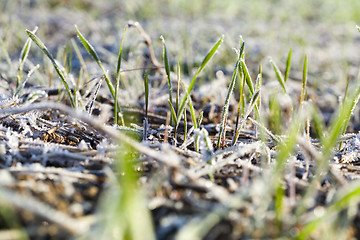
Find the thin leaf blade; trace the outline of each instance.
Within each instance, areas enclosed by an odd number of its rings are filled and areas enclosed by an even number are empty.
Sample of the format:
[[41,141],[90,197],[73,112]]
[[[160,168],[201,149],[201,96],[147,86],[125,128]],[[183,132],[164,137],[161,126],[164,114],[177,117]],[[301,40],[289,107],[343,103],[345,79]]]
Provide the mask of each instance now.
[[[192,89],[195,83],[195,81],[197,77],[205,67],[206,65],[214,55],[215,53],[218,49],[223,41],[224,36],[222,35],[220,38],[210,50],[207,54],[203,60],[201,65],[192,79],[192,80],[187,91],[185,91],[185,95],[179,107],[179,112],[178,110],[177,116],[182,116],[182,114],[185,108],[186,102],[187,104],[188,95],[190,95]],[[179,120],[177,124],[179,124],[180,121]]]
[[50,60],[52,63],[62,82],[65,87],[69,97],[70,101],[72,107],[75,108],[74,100],[73,99],[73,95],[66,80],[65,76],[58,65],[55,60],[52,56],[43,42],[31,31],[26,29],[26,32],[31,39],[44,53]]

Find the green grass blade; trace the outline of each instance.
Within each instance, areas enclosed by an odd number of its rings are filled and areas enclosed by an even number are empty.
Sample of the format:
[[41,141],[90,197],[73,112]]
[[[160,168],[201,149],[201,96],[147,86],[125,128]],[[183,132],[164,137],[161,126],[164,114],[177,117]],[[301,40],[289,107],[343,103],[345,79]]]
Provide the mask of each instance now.
[[[78,29],[76,25],[75,24],[75,29],[79,38],[83,45],[89,53],[97,63],[103,72],[107,85],[114,100],[114,102],[116,98],[114,88],[108,76],[107,72],[103,66],[100,59],[97,54],[94,48],[85,38]],[[113,115],[121,114],[121,110],[119,104],[117,104],[118,106],[117,105],[118,112],[114,112],[116,113]],[[120,123],[123,125],[124,125],[124,123]]]
[[284,170],[285,164],[289,156],[295,149],[295,147],[297,140],[298,135],[302,126],[304,123],[304,115],[303,113],[302,115],[300,111],[294,117],[294,119],[289,127],[289,130],[287,134],[288,137],[287,137],[286,141],[282,142],[279,148],[279,153],[278,151],[274,175],[278,184],[280,183],[280,177],[275,177],[281,175],[283,170]]
[[176,112],[178,112],[179,104],[180,88],[180,79],[181,81],[180,72],[180,64],[178,61],[177,66],[177,92],[176,99],[175,108]]
[[164,37],[162,36],[159,37],[161,38],[163,45],[163,62],[164,60],[165,71],[167,76],[169,92],[169,99],[171,102],[172,104],[172,87],[170,75],[170,66],[169,66],[167,50]]
[[[98,64],[102,69],[104,68],[103,67],[101,61],[94,48],[85,38],[82,34],[78,29],[76,25],[75,24],[75,29],[79,38],[83,45],[86,49],[88,52]],[[103,70],[103,71],[104,73],[107,71]]]
[[[19,87],[22,80],[22,75],[24,63],[27,57],[31,47],[31,42],[33,41],[29,38],[28,38],[25,43],[22,49],[20,54],[18,70],[17,77],[17,87]],[[38,28],[37,27],[31,32],[34,34],[35,34]]]
[[75,24],[75,28],[78,36],[83,45],[88,52],[93,58],[97,63],[103,72],[106,82],[114,100],[115,100],[115,92],[111,82],[110,81],[108,77],[107,72],[103,66],[100,59],[97,54],[94,48],[85,38],[78,29],[76,25]]
[[246,113],[244,116],[243,120],[240,125],[240,126],[235,132],[232,144],[235,144],[239,136],[240,132],[244,125],[246,120],[249,116],[252,111],[253,111],[256,106],[256,104],[260,96],[260,89],[254,93],[254,94],[251,100]]
[[235,126],[233,138],[232,145],[234,145],[236,141],[235,138],[242,111],[241,112],[242,103],[244,100],[244,95],[243,97],[245,85],[245,76],[239,64],[238,69],[240,75],[239,80],[240,95],[238,107],[237,112],[237,114]]
[[321,179],[322,175],[321,173],[327,171],[329,167],[329,160],[331,157],[333,148],[335,147],[340,136],[343,132],[343,129],[347,127],[350,118],[360,98],[360,87],[358,87],[345,101],[342,108],[340,108],[335,119],[331,123],[329,130],[329,134],[321,139],[323,145],[322,152],[322,156],[317,162],[317,167],[313,178],[305,193],[303,198],[301,202],[296,210],[296,214],[300,215],[306,211],[306,204],[316,190],[316,187]]
[[247,84],[249,91],[251,96],[253,96],[254,92],[254,88],[252,82],[251,76],[249,72],[244,59],[241,59],[240,62],[242,68],[245,75],[246,84]]
[[[256,88],[254,89],[259,90],[261,91],[262,87],[262,67],[260,64],[259,69],[259,73],[256,80]],[[261,99],[261,95],[260,95],[257,101],[255,111],[256,109],[256,114],[257,120],[260,120]]]
[[184,120],[184,143],[186,141],[187,137],[187,120],[186,111],[183,112]]
[[294,116],[294,119],[291,124],[289,128],[286,141],[280,143],[279,150],[276,159],[276,164],[272,172],[270,181],[275,193],[275,212],[276,216],[275,217],[278,223],[281,224],[283,218],[282,214],[283,214],[282,204],[285,193],[286,192],[282,191],[283,187],[282,177],[286,166],[286,163],[290,156],[295,150],[295,148],[300,130],[304,124],[305,121],[304,114],[301,114],[301,111],[298,111],[298,114]]
[[219,134],[217,143],[217,147],[220,148],[222,138],[225,127],[226,120],[230,103],[230,98],[234,88],[237,76],[239,63],[243,52],[245,43],[243,42],[241,46],[236,60],[235,65],[233,72],[232,78],[230,82],[225,100],[222,112]]
[[324,148],[328,148],[330,152],[331,149],[337,142],[338,137],[342,134],[342,130],[348,126],[348,123],[353,112],[359,101],[360,95],[360,87],[358,87],[355,93],[352,94],[346,99],[342,109],[340,110],[339,114],[333,123],[331,124],[329,136],[324,139]]
[[[123,35],[122,35],[120,47],[118,56],[117,69],[116,79],[115,86],[115,96],[114,103],[115,123],[118,124],[118,95],[120,80],[120,71],[121,67],[122,53],[123,43],[125,35],[127,28],[127,24],[124,29]],[[124,125],[124,120],[122,114],[120,116],[122,125]],[[147,72],[146,75],[147,77]],[[147,86],[147,83],[146,84]],[[147,112],[146,113],[147,115]]]
[[119,152],[115,162],[117,165],[117,172],[124,174],[118,174],[117,181],[114,179],[108,192],[107,193],[107,200],[104,201],[102,219],[103,229],[101,233],[102,236],[96,237],[94,239],[111,239],[118,240],[123,239],[142,240],[146,235],[146,239],[154,240],[156,239],[150,213],[146,206],[146,198],[142,188],[137,187],[138,182],[138,178],[134,168],[134,156],[138,154],[135,150],[128,146],[121,144],[119,148]]
[[[189,96],[195,83],[195,81],[198,75],[199,75],[206,65],[214,55],[217,50],[220,46],[223,40],[224,36],[221,36],[220,38],[210,50],[205,57],[202,62],[196,73],[192,79],[188,89],[185,93],[185,95],[179,107],[179,109],[177,115],[178,116],[182,116],[186,104]],[[179,118],[177,124],[179,124],[180,120]]]
[[128,25],[126,25],[124,29],[123,34],[121,40],[121,42],[118,56],[117,67],[117,79],[121,80],[120,79],[120,72],[121,68],[122,54],[123,44],[125,35]]
[[175,124],[177,123],[177,121],[176,112],[172,103],[169,98],[168,101],[170,107],[171,115],[173,119]]
[[260,64],[259,69],[259,71],[256,81],[255,89],[257,90],[261,89],[262,85],[262,67]]
[[[192,104],[192,101],[190,95],[187,95],[188,99],[189,109],[190,107],[190,112],[193,123],[194,129],[198,129],[199,127],[197,120],[196,122],[195,110]],[[194,143],[195,151],[199,151],[199,136],[196,136],[195,139]],[[185,84],[182,82],[181,82],[186,92],[187,90]],[[177,119],[177,126],[179,123],[179,119]],[[186,117],[186,115],[183,116]],[[184,112],[186,112],[185,110]]]
[[191,83],[189,87],[190,92],[191,91],[197,77],[205,67],[207,64],[211,59],[216,52],[217,50],[220,46],[223,41],[224,36],[222,35],[220,38],[210,50],[203,60],[199,68],[193,78]]
[[276,75],[278,81],[286,94],[287,91],[286,90],[284,79],[279,68],[277,66],[275,62],[270,58],[270,62],[272,65]]
[[300,105],[299,107],[301,110],[302,106],[304,100],[306,87],[307,79],[307,65],[308,67],[307,55],[305,55],[303,70],[303,74],[302,87],[301,92]]
[[[197,129],[198,127],[195,115],[195,111],[193,105],[192,106],[192,101],[190,95],[185,95],[187,96],[187,100],[190,108],[191,117],[194,125],[194,128]],[[188,90],[183,82],[181,80],[182,85],[185,90],[185,91],[189,91]],[[179,123],[179,122],[177,122],[177,126]],[[179,119],[177,120],[179,121]]]
[[149,100],[148,102],[149,94],[149,89],[148,78],[148,74],[146,70],[145,72],[144,82],[145,94],[145,117],[147,120],[148,114],[148,104]]
[[284,82],[286,83],[289,76],[290,69],[291,63],[292,50],[290,47],[288,54],[286,65],[285,75],[284,76]]
[[53,57],[44,44],[37,36],[30,31],[28,30],[26,30],[26,32],[31,39],[44,53],[50,60],[51,61],[63,84],[64,85],[68,95],[72,107],[75,108],[75,104],[73,99],[73,95],[66,80],[64,73],[63,73]]
[[[357,99],[356,98],[352,104],[352,108],[351,112],[352,112],[349,116],[348,115],[344,123],[344,126],[342,134],[345,134],[347,129],[348,123],[350,120],[350,118],[358,101],[360,100]],[[345,104],[345,100],[347,99],[348,90],[349,80],[348,80],[346,85],[345,94],[344,92],[344,97],[343,101],[342,106]]]
[[248,117],[255,107],[257,102],[260,97],[260,89],[256,91],[253,96],[251,100],[247,111],[245,115],[245,120]]
[[276,224],[280,230],[283,222],[284,208],[284,203],[283,205],[284,200],[283,200],[285,193],[284,187],[282,185],[278,185],[275,191],[275,204],[274,209],[275,207],[275,216]]
[[73,48],[69,45],[67,43],[68,50],[69,48],[69,53],[67,65],[68,72],[70,72],[72,67],[72,58]]
[[[145,95],[145,118],[143,123],[144,131],[143,139],[145,142],[147,138],[148,124],[148,112],[149,94],[149,90],[148,77],[148,73],[149,72],[145,71],[144,81]],[[116,114],[116,111],[115,112]]]
[[73,49],[72,48],[68,43],[68,41],[65,45],[65,47],[63,55],[63,65],[65,69],[65,71],[67,74],[70,73],[71,69],[72,61],[72,53]]
[[321,224],[323,224],[326,220],[331,219],[331,216],[339,213],[346,208],[352,203],[358,202],[360,199],[360,187],[356,185],[358,184],[353,184],[353,186],[347,187],[349,189],[344,189],[345,193],[340,192],[339,196],[341,196],[327,208],[325,213],[321,216],[313,220],[306,224],[304,228],[300,231],[296,238],[297,239],[301,240],[310,238],[312,232],[319,228]]
[[197,124],[199,128],[201,124],[203,119],[203,113],[205,112],[201,111],[198,118],[198,121]]

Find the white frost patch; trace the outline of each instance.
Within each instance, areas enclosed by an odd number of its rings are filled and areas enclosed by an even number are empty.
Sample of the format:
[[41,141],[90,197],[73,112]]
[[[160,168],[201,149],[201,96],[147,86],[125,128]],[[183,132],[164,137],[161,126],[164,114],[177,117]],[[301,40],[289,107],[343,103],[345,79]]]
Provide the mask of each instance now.
[[10,149],[10,152],[16,152],[14,153],[18,152],[19,140],[18,135],[13,132],[9,129],[8,129],[6,133],[6,137],[8,138],[8,142],[7,143]]

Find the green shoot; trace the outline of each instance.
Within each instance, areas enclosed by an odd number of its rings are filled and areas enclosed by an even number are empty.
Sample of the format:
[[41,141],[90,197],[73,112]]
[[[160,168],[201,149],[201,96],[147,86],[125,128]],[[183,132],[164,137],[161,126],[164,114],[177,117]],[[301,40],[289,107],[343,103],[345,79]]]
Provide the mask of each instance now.
[[256,104],[260,96],[260,90],[257,90],[254,94],[251,100],[246,113],[240,125],[240,126],[235,133],[232,144],[234,145],[236,142],[240,134],[240,132],[244,125],[251,112],[253,111],[256,106]]
[[347,186],[347,188],[338,194],[338,199],[332,203],[328,208],[327,206],[325,213],[321,216],[314,219],[307,223],[304,228],[300,231],[296,238],[300,240],[305,239],[309,239],[313,231],[320,227],[320,225],[327,221],[327,220],[332,219],[343,210],[353,203],[359,202],[360,198],[360,188],[357,184],[353,184],[349,186]]
[[[83,45],[96,62],[103,72],[107,85],[114,100],[115,102],[116,98],[114,88],[108,76],[108,74],[104,67],[103,66],[101,61],[96,52],[94,48],[85,38],[78,29],[76,25],[75,24],[75,29],[79,38]],[[118,112],[115,112],[114,116],[115,116],[120,113],[121,115],[121,110],[119,104],[118,105]],[[122,122],[121,124],[123,125],[124,123]]]
[[[114,107],[115,119],[115,123],[118,124],[118,95],[120,80],[120,72],[122,56],[123,40],[124,42],[125,33],[127,29],[127,24],[124,29],[123,35],[121,41],[118,57],[117,68],[116,80],[115,85],[115,92]],[[123,126],[124,124],[124,120],[122,114],[120,114],[121,122]],[[147,77],[147,74],[146,72],[146,76]],[[147,110],[146,113],[147,115]],[[146,80],[148,79],[146,78]],[[146,84],[147,86],[147,83]]]
[[[191,116],[194,126],[195,129],[199,128],[198,127],[195,114],[195,110],[192,104],[191,96],[189,95],[187,95],[187,98],[190,110]],[[188,90],[183,82],[181,82],[183,87],[186,90],[184,91],[188,91]]]
[[72,50],[73,50],[71,46],[67,43],[66,42],[65,49],[63,55],[63,65],[65,69],[65,71],[67,74],[70,73],[71,69],[72,59]]
[[292,50],[290,47],[289,51],[286,64],[286,67],[284,79],[284,83],[286,83],[289,76],[291,61]]
[[[166,73],[168,82],[169,94],[169,100],[172,104],[172,87],[170,75],[170,68],[168,60],[167,49],[166,50],[165,40],[163,36],[160,36],[161,39],[163,43],[163,59]],[[172,120],[171,121],[172,123]]]
[[75,104],[73,99],[73,95],[66,80],[66,78],[63,72],[60,68],[60,67],[55,60],[42,41],[32,32],[28,30],[26,30],[26,32],[31,39],[45,54],[50,60],[59,76],[60,77],[63,84],[64,85],[68,95],[72,107],[75,108]]
[[184,143],[186,141],[187,137],[187,120],[186,111],[183,112],[184,118]]
[[148,111],[149,89],[148,78],[148,74],[146,70],[145,73],[144,79],[145,97],[145,114],[144,127],[144,131],[143,140],[146,140],[147,138],[148,119]]
[[304,100],[306,87],[307,77],[307,55],[305,55],[303,70],[303,74],[302,87],[301,92],[300,103],[299,108],[302,109],[302,105]]
[[176,121],[177,123],[177,119],[175,110],[173,105],[170,100],[169,98],[168,101],[170,108],[172,120],[173,118],[175,123]]
[[277,66],[275,62],[270,58],[270,63],[271,63],[276,74],[277,79],[284,91],[284,93],[288,92],[286,90],[285,82],[284,79],[280,70]]
[[254,92],[254,88],[252,82],[251,76],[245,63],[245,61],[246,60],[242,59],[240,61],[242,69],[243,69],[245,76],[246,83],[248,87],[251,97],[253,96]]
[[[259,72],[256,80],[256,85],[255,90],[258,91],[258,90],[260,91],[262,87],[262,67],[260,64],[259,68]],[[258,101],[257,100],[255,111],[256,109],[256,117],[259,118],[259,110],[257,109],[260,109],[261,103],[261,96],[259,96]]]
[[243,53],[245,43],[244,41],[241,45],[240,50],[238,53],[237,59],[235,63],[235,66],[233,72],[232,78],[230,82],[225,100],[222,112],[220,127],[218,140],[217,145],[218,148],[220,148],[223,132],[225,132],[225,125],[229,107],[230,103],[230,98],[232,93],[235,86],[236,79],[238,71],[238,67],[240,60],[241,57]]
[[[343,100],[340,106],[341,108],[344,105],[345,101],[345,100],[347,97],[349,84],[350,82],[350,78],[347,78],[346,81],[346,85],[344,95]],[[343,133],[341,134],[345,134],[347,129],[347,125],[348,124],[344,125]],[[339,151],[342,147],[342,142],[343,144],[342,140],[339,145]]]
[[329,166],[329,160],[332,154],[332,150],[336,145],[338,139],[343,132],[343,129],[347,127],[350,118],[359,100],[360,96],[360,87],[358,87],[355,92],[350,95],[345,101],[342,108],[340,108],[335,118],[332,122],[329,129],[329,134],[320,139],[323,145],[321,158],[317,162],[317,167],[313,178],[303,198],[302,203],[298,207],[296,211],[298,215],[302,214],[306,209],[306,204],[313,195],[317,185],[321,179],[322,175],[321,173],[328,170]]
[[[178,61],[177,66],[177,91],[176,96],[175,109],[172,102],[169,98],[168,101],[170,106],[171,114],[171,118],[174,122],[175,127],[174,131],[175,139],[177,139],[177,124],[178,120],[176,114],[178,111],[179,105],[180,87],[180,80],[181,82],[180,73],[180,65]],[[184,124],[186,121],[186,119],[184,119]],[[186,113],[186,111],[183,112]],[[182,117],[180,116],[179,116],[180,118]],[[186,135],[186,132],[185,133]]]
[[[200,66],[195,74],[192,79],[188,89],[185,93],[185,95],[183,99],[180,104],[177,114],[177,116],[181,116],[182,116],[186,104],[188,100],[188,96],[189,96],[191,92],[193,87],[194,87],[195,81],[197,77],[205,67],[210,60],[214,55],[217,50],[220,46],[223,40],[223,37],[225,36],[221,36],[220,38],[210,50],[203,60]],[[178,121],[176,125],[177,126],[178,126],[180,119],[180,117],[179,117]]]
[[202,124],[203,116],[203,111],[201,111],[199,115],[198,122],[197,121],[197,125],[200,129],[201,122]]
[[146,70],[145,73],[144,81],[145,95],[145,117],[147,120],[148,116],[148,105],[149,91],[148,76],[148,74]]
[[[189,95],[187,95],[188,99],[188,103],[190,110],[190,112],[194,127],[194,129],[196,129],[200,126],[198,126],[198,121],[196,121],[195,110],[192,104],[191,96]],[[198,136],[196,136],[195,143],[195,151],[199,151],[199,145]],[[184,83],[182,82],[181,82],[185,91],[188,91]],[[177,120],[178,122],[178,119]]]
[[[17,88],[18,88],[22,80],[22,75],[24,63],[27,58],[29,52],[31,47],[31,42],[32,42],[30,38],[28,38],[25,43],[25,44],[22,49],[20,54],[18,70],[17,76],[16,80],[17,80],[16,84]],[[31,32],[34,34],[35,34],[38,28],[37,27]]]
[[[274,188],[277,189],[282,187],[281,179],[280,176],[282,175],[285,168],[285,164],[291,153],[295,150],[295,146],[297,142],[297,138],[300,131],[304,122],[304,113],[303,115],[300,110],[297,115],[292,122],[289,128],[289,132],[288,132],[286,141],[280,143],[279,151],[277,155],[277,159],[276,164],[274,171],[272,175],[274,183]],[[277,192],[276,198],[276,202],[281,201],[285,192]],[[277,215],[276,217],[279,221],[282,218],[281,215]],[[280,209],[274,211],[279,214],[283,211],[279,210]]]
[[176,107],[176,112],[178,112],[179,104],[180,88],[180,80],[181,82],[180,73],[180,64],[178,61],[177,66],[177,89],[176,102],[175,109]]
[[138,154],[135,150],[126,143],[122,143],[119,149],[116,164],[117,162],[117,170],[119,173],[117,179],[112,179],[113,181],[111,187],[107,193],[107,198],[104,198],[102,215],[102,228],[99,236],[95,237],[97,239],[112,239],[116,240],[127,239],[140,240],[145,238],[151,240],[155,238],[154,228],[151,219],[150,211],[146,207],[146,199],[142,190],[138,186],[137,177],[134,169],[133,160],[133,156]]
[[240,95],[238,107],[237,112],[236,122],[235,125],[234,133],[232,145],[236,144],[235,143],[235,137],[237,130],[240,118],[241,118],[241,108],[244,97],[243,97],[245,85],[245,76],[241,70],[240,65],[239,67],[240,75],[239,79],[240,85]]
[[[201,136],[199,135],[195,135],[195,151],[199,151],[200,149],[200,140]],[[199,130],[203,119],[203,112],[202,110],[199,116],[197,124]],[[207,132],[205,129],[201,129],[203,130]]]

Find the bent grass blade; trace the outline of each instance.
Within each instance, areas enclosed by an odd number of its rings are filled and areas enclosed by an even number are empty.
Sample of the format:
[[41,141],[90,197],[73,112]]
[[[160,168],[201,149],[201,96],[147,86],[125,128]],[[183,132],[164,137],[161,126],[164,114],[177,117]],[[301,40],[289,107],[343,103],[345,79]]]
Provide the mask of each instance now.
[[288,54],[286,65],[286,68],[284,76],[284,83],[286,83],[289,76],[290,69],[291,63],[292,50],[290,47]]
[[[117,72],[115,86],[115,93],[114,106],[115,122],[117,125],[118,121],[118,95],[120,80],[120,70],[121,66],[122,54],[123,43],[125,35],[127,28],[127,24],[124,29],[124,30],[121,41],[118,57],[117,68]],[[123,115],[120,113],[121,122],[124,127],[124,122]]]
[[[108,76],[108,74],[104,67],[103,67],[102,63],[93,46],[89,43],[78,29],[76,25],[75,24],[75,29],[79,38],[83,45],[96,62],[101,69],[104,75],[105,79],[106,82],[110,92],[115,102],[116,97],[115,93],[114,88]],[[118,112],[116,112],[114,116],[118,114],[121,114],[122,111],[121,110],[119,104],[116,105],[118,105],[117,110],[118,108]]]
[[[31,38],[28,38],[25,43],[21,51],[19,61],[18,71],[16,81],[17,79],[16,85],[17,83],[17,87],[19,87],[21,83],[22,79],[22,75],[24,63],[26,60],[31,47],[31,42],[32,42]],[[35,28],[32,32],[34,35],[39,27],[35,27]]]
[[44,53],[50,60],[59,76],[60,77],[63,84],[64,85],[68,95],[72,107],[75,108],[75,104],[74,102],[73,95],[66,80],[66,78],[64,74],[49,51],[48,50],[45,45],[32,31],[28,30],[26,30],[26,32],[31,39]]
[[192,79],[188,89],[189,90],[185,91],[185,95],[182,100],[180,104],[179,109],[177,115],[179,118],[177,123],[177,127],[180,121],[180,116],[182,116],[186,104],[189,96],[195,83],[195,81],[197,77],[205,67],[214,55],[217,50],[220,46],[223,40],[224,36],[221,36],[220,38],[210,50],[203,60],[200,66]]
[[286,90],[285,82],[284,79],[280,70],[277,66],[275,62],[270,57],[270,62],[272,65],[276,75],[277,79],[284,91],[284,93],[288,92]]

